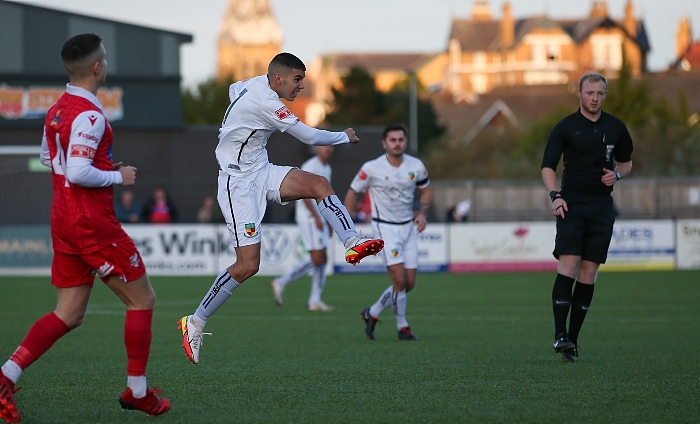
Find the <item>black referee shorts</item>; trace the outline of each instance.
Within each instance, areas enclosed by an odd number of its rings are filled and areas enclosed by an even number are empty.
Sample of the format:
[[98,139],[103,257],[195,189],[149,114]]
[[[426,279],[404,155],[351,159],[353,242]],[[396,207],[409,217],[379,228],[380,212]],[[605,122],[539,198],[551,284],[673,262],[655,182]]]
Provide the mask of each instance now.
[[605,198],[582,202],[572,202],[567,204],[569,210],[565,214],[565,218],[557,217],[555,248],[553,252],[554,257],[558,259],[560,255],[571,255],[580,256],[582,260],[602,264],[606,262],[608,249],[611,241],[615,216],[613,201],[612,197],[606,196]]

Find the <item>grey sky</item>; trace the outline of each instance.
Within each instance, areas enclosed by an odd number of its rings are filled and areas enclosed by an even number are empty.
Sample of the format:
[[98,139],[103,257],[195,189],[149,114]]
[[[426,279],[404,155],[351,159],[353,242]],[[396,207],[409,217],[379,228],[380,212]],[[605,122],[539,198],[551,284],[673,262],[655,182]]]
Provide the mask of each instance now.
[[[472,0],[303,0],[297,1],[269,0],[284,35],[283,49],[297,55],[309,64],[318,54],[333,52],[436,52],[445,50],[452,17],[467,18],[471,15]],[[12,0],[92,16],[187,33],[194,36],[194,43],[183,45],[181,65],[185,84],[193,85],[213,75],[215,71],[217,35],[228,0],[127,0],[109,1],[63,0],[59,2],[48,0]],[[664,70],[674,58],[677,25],[684,16],[690,17],[694,40],[700,39],[700,0],[633,0],[636,16],[644,20],[652,49],[649,56],[650,71]],[[554,18],[581,18],[588,15],[591,7],[591,0],[510,0],[514,17],[519,18],[545,14]],[[609,12],[614,19],[623,19],[626,0],[607,0]],[[494,18],[501,18],[503,1],[490,2]]]

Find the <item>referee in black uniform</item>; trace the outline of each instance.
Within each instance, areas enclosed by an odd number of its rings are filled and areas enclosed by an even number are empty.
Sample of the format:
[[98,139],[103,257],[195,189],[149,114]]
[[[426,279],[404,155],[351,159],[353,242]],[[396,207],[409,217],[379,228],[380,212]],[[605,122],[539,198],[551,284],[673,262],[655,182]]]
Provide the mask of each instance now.
[[[632,140],[624,123],[619,119],[601,110],[607,94],[607,79],[600,74],[590,73],[580,78],[578,93],[580,104],[579,110],[563,119],[553,128],[546,146],[541,168],[543,180],[552,200],[551,209],[556,219],[557,232],[553,254],[558,260],[557,274],[552,291],[552,296],[555,330],[554,350],[566,361],[575,362],[578,356],[578,335],[592,300],[597,272],[600,264],[605,263],[615,220],[615,212],[611,192],[616,181],[629,175],[632,167],[631,156],[633,149]],[[563,154],[563,168],[561,191],[557,187],[556,168]],[[570,325],[567,332],[567,317]]]

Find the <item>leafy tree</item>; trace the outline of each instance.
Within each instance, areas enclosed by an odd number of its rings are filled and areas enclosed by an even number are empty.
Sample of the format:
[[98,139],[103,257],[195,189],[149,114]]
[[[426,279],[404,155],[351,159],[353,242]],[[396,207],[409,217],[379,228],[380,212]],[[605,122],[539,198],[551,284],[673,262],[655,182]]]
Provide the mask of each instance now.
[[354,66],[347,74],[341,78],[342,84],[342,89],[332,88],[333,100],[333,109],[326,117],[326,123],[336,125],[383,125],[386,121],[387,108],[384,94],[376,89],[373,77],[364,69]]
[[[426,153],[446,132],[445,127],[439,124],[437,115],[430,101],[421,99],[421,95],[426,93],[426,91],[418,79],[417,84],[417,123],[419,147],[419,153]],[[410,76],[396,83],[386,95],[386,101],[389,111],[387,115],[387,124],[394,122],[400,122],[405,123],[408,127],[410,120]]]
[[[332,111],[326,117],[326,123],[336,125],[387,125],[395,123],[402,123],[408,127],[410,122],[409,101],[409,81],[408,77],[400,81],[387,93],[383,93],[376,88],[374,78],[364,69],[356,67],[350,70],[342,79],[342,89],[331,89],[334,98]],[[430,102],[419,98],[417,100],[418,136],[420,152],[425,152],[432,141],[437,139],[443,135],[446,130],[437,122],[437,116]],[[419,94],[425,90],[419,84],[418,90]]]
[[649,83],[642,80],[634,81],[633,76],[633,72],[631,64],[626,60],[626,56],[623,49],[623,62],[617,78],[609,82],[608,93],[605,100],[604,107],[605,111],[619,118],[630,128],[638,128],[643,127],[648,120],[650,116],[654,114],[653,90]]
[[[633,78],[631,66],[625,60],[617,78],[610,81],[604,111],[618,117],[628,126],[634,142],[633,176],[687,176],[700,174],[700,114],[690,114],[684,93],[679,93],[676,107],[672,106],[666,97],[655,96],[653,84],[647,80]],[[426,164],[431,170],[431,175],[434,179],[459,178],[538,178],[542,155],[551,130],[556,123],[571,112],[570,108],[559,108],[550,113],[546,118],[523,129],[511,129],[501,134],[486,129],[468,146],[454,146],[448,142],[440,144],[430,151],[426,158]]]
[[211,78],[200,84],[193,90],[186,89],[183,93],[183,113],[185,123],[191,125],[216,125],[220,124],[224,113],[230,102],[228,92],[229,87],[234,81],[233,75],[223,78]]

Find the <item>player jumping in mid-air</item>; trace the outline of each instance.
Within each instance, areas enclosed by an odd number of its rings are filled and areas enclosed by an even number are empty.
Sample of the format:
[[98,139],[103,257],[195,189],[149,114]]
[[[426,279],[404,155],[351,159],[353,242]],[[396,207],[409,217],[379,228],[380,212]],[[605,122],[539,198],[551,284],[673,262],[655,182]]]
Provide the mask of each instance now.
[[352,127],[340,132],[330,132],[309,127],[301,122],[279,99],[293,101],[304,86],[306,67],[300,59],[290,53],[279,53],[269,64],[267,74],[232,84],[229,90],[231,103],[225,112],[216,150],[216,156],[220,168],[218,180],[218,201],[226,221],[237,258],[234,264],[221,271],[195,312],[182,318],[178,323],[183,337],[183,347],[191,362],[198,363],[204,327],[209,319],[225,302],[239,285],[259,271],[261,247],[261,225],[268,201],[282,203],[305,198],[315,199],[320,216],[326,220],[338,235],[346,247],[346,261],[355,264],[368,255],[375,255],[383,249],[384,241],[358,235],[348,211],[335,194],[327,178],[291,167],[274,165],[269,162],[266,146],[269,136],[277,130],[287,132],[304,143],[312,145],[333,145],[360,142]]

